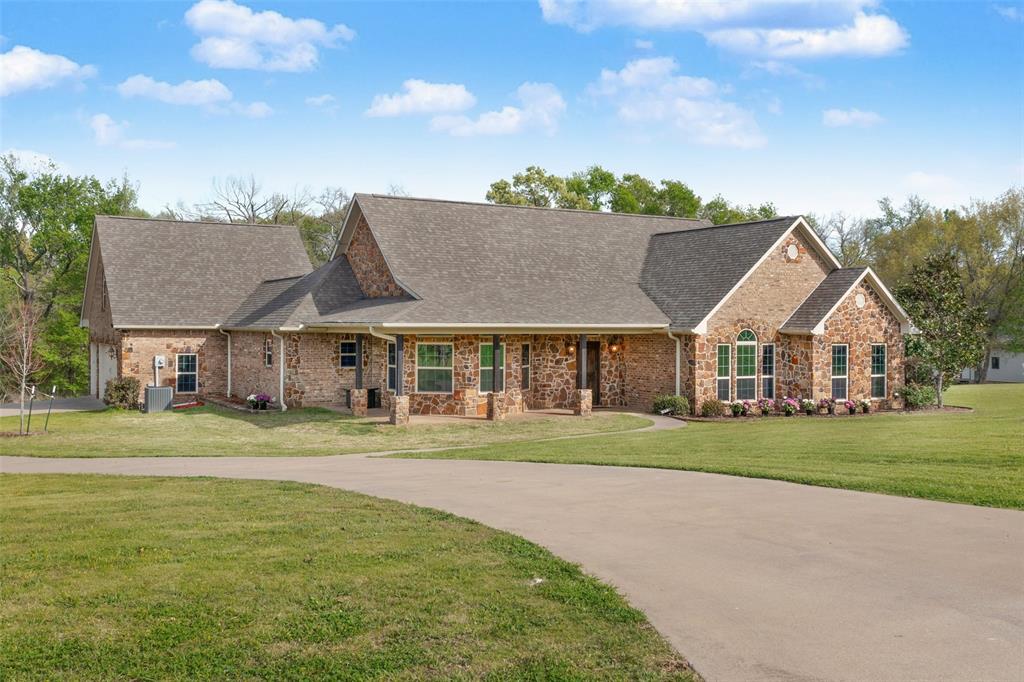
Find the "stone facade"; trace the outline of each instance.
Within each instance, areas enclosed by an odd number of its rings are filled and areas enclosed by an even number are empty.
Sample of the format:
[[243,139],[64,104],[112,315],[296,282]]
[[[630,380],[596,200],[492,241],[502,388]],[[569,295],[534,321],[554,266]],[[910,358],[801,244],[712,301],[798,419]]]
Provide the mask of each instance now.
[[120,358],[120,376],[138,378],[143,388],[154,380],[153,359],[156,355],[165,355],[166,367],[160,370],[160,385],[175,386],[177,377],[176,356],[180,354],[197,354],[197,391],[193,394],[185,394],[190,397],[208,395],[225,395],[227,375],[227,337],[215,330],[123,330],[119,336]]
[[574,409],[574,414],[578,416],[587,417],[592,416],[592,393],[591,389],[578,389]]
[[365,219],[360,216],[345,254],[362,290],[367,297],[380,297],[403,296],[406,292],[397,284],[375,239]]
[[[243,399],[250,394],[265,393],[274,397],[275,401],[281,399],[279,388],[280,350],[280,339],[274,338],[271,334],[262,332],[237,332],[231,332],[232,354],[232,393],[234,397]],[[264,353],[267,342],[271,343],[273,354],[270,367],[266,366]]]
[[367,415],[367,389],[351,389],[350,394],[350,408],[353,415],[359,417]]
[[391,424],[400,426],[408,424],[410,415],[409,397],[405,395],[392,397],[389,413],[389,420]]
[[487,396],[487,419],[494,421],[502,421],[513,415],[523,413],[523,403],[522,394],[519,389],[512,389],[508,391],[489,392]]

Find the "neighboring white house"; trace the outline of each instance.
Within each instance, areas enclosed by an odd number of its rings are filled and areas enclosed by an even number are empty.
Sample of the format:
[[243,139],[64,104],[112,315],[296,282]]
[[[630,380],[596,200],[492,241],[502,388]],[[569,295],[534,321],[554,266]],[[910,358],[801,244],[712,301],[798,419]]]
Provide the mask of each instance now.
[[[999,349],[992,349],[989,360],[989,367],[987,373],[986,380],[990,382],[1024,382],[1024,354],[1011,352]],[[977,371],[976,368],[968,368],[963,370],[961,377],[962,381],[974,382]]]

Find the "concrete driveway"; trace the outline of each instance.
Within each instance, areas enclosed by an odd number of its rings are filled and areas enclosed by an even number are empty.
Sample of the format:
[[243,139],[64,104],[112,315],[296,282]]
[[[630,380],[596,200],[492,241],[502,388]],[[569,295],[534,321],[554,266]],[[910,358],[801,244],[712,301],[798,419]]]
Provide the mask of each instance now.
[[1024,680],[1024,513],[701,473],[630,468],[500,462],[402,460],[341,456],[314,458],[186,458],[64,459],[0,458],[0,472],[79,472],[185,476],[198,475],[302,481],[323,484],[450,511],[531,539],[619,588],[708,680]]
[[[52,409],[52,413],[64,412],[102,410],[107,406],[100,400],[87,396],[83,397],[54,399]],[[12,403],[0,403],[0,417],[19,415],[19,405],[16,401]],[[45,416],[49,403],[48,399],[37,398],[33,406],[33,419],[39,415]],[[26,400],[26,412],[29,405]]]

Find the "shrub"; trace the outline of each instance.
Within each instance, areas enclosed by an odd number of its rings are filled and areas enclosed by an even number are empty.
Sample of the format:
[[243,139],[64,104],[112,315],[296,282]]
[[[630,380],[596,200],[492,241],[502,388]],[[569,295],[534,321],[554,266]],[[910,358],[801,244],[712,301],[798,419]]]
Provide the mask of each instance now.
[[670,414],[677,415],[684,415],[689,414],[690,408],[688,400],[685,396],[667,395],[660,395],[655,398],[653,405],[653,412],[658,413],[668,410]]
[[907,409],[919,409],[933,405],[938,401],[934,387],[929,385],[908,384],[904,387],[902,392]]
[[738,417],[743,411],[743,405],[738,402],[732,402],[729,407],[734,417]]
[[108,381],[105,389],[104,398],[104,402],[108,405],[118,408],[125,409],[137,409],[139,405],[139,401],[140,383],[139,379],[132,377],[123,377],[113,379]]
[[701,415],[704,417],[717,417],[724,416],[729,409],[725,403],[719,400],[718,399],[704,401],[701,405]]

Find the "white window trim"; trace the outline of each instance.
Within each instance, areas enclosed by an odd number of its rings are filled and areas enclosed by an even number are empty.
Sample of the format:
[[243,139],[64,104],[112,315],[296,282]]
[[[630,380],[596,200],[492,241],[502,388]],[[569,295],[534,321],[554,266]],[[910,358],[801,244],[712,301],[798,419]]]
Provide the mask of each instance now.
[[[343,352],[341,349],[343,343],[351,343],[357,349],[358,349],[358,346],[355,340],[343,340],[338,342],[339,358],[339,363],[338,367],[341,369],[356,369],[359,362],[358,354],[358,350],[356,350],[350,353]],[[356,364],[351,366],[342,365],[342,358],[347,356],[356,357]]]
[[[832,379],[844,379],[846,383],[846,396],[842,400],[850,400],[849,389],[849,367],[850,363],[849,344],[831,344],[830,349],[830,393],[832,393]],[[846,350],[846,373],[842,375],[836,375],[832,373],[834,350],[837,347],[844,347]],[[831,397],[836,398],[833,394]]]
[[[529,383],[532,388],[532,348],[530,342],[520,344],[520,368],[519,387],[521,391],[531,389],[528,387],[524,388],[522,384],[523,369],[526,369],[529,377]],[[529,362],[523,363],[522,349],[529,349],[528,353],[529,357]]]
[[[451,342],[429,342],[421,343],[417,341],[416,345],[414,362],[415,366],[415,393],[445,395],[452,395],[454,391],[454,344]],[[447,346],[451,348],[452,365],[447,367],[422,366],[422,369],[443,369],[452,372],[452,391],[421,391],[418,386],[419,372],[418,351],[420,345],[441,346]]]
[[[761,344],[761,351],[758,357],[760,361],[758,364],[761,374],[760,378],[761,380],[758,386],[760,397],[765,398],[769,398],[764,393],[763,388],[765,379],[770,379],[772,382],[772,395],[770,399],[775,399],[777,392],[777,387],[775,383],[777,359],[776,350],[776,343],[769,343]],[[764,364],[763,362],[765,349],[771,347],[772,367],[772,373],[768,375],[763,374]]]
[[[716,400],[722,400],[719,393],[718,387],[721,380],[727,380],[730,393],[729,397],[722,402],[730,402],[732,399],[732,382],[731,378],[732,374],[732,344],[724,343],[716,344]],[[729,350],[729,362],[728,373],[726,377],[720,377],[718,372],[719,366],[720,350],[723,346]]]
[[[888,367],[888,352],[886,343],[873,343],[871,346],[870,368],[869,390],[870,400],[885,400],[888,395],[887,371]],[[884,368],[882,374],[875,374],[873,365],[874,349],[877,346],[881,346],[884,350]],[[874,379],[880,377],[883,379],[883,396],[879,397],[873,396],[873,389]]]
[[264,367],[268,368],[273,367],[273,339],[265,339],[263,351],[264,359]]
[[[492,342],[481,341],[478,345],[478,366],[477,387],[479,395],[488,395],[493,391],[484,391],[482,388],[482,376],[483,366],[479,364],[483,346],[492,346]],[[501,372],[504,380],[503,387],[507,381],[507,352],[506,343],[502,342],[500,345],[502,353],[502,357]]]
[[[753,379],[754,385],[754,396],[752,400],[756,400],[759,393],[758,382],[758,368],[759,360],[757,335],[751,329],[744,329],[737,334],[735,344],[736,368],[735,385],[732,395],[736,397],[736,400],[740,400],[739,395],[739,383],[740,379]],[[746,347],[753,346],[754,350],[754,374],[739,376],[739,368],[738,353],[740,346]],[[754,341],[738,341],[739,335],[746,331],[750,331],[754,336]],[[746,400],[752,399],[748,398]]]
[[[385,375],[386,390],[390,393],[395,393],[396,387],[390,384],[390,372],[391,368],[395,368],[395,382],[397,383],[398,378],[397,359],[397,346],[395,342],[387,342],[386,345],[385,359],[386,363],[386,377]],[[395,349],[395,364],[391,364],[391,348]]]
[[[176,353],[175,358],[175,394],[194,394],[198,392],[198,353]],[[191,375],[195,376],[195,380],[196,390],[192,391],[178,391],[178,375]],[[180,371],[180,358],[184,356],[193,356],[196,358],[195,367],[195,371],[191,372],[184,372]]]

